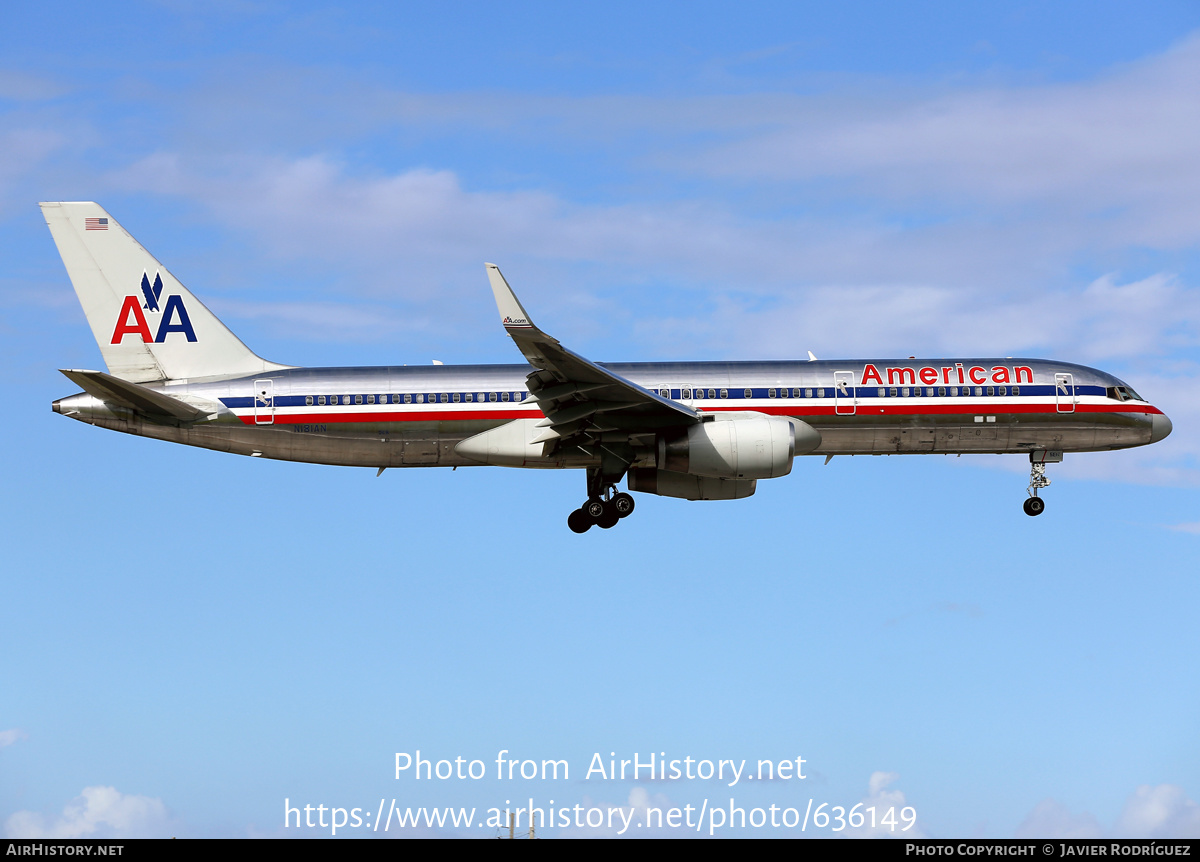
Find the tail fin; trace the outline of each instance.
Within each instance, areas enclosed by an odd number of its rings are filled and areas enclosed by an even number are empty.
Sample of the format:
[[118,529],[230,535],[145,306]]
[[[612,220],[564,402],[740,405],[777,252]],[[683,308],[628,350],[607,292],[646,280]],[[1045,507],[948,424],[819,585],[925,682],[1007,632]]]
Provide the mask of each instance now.
[[134,382],[243,376],[290,367],[263,360],[249,349],[101,207],[92,202],[55,202],[39,204],[111,375]]

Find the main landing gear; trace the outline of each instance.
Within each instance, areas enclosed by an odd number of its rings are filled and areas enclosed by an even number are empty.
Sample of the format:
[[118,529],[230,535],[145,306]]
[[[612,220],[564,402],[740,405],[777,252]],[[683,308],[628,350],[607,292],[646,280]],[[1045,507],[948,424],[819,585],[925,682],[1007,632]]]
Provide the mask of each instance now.
[[616,525],[619,520],[626,517],[633,512],[635,505],[634,499],[630,494],[623,492],[615,492],[614,482],[606,481],[597,470],[588,470],[588,487],[589,499],[578,509],[572,511],[568,517],[568,526],[574,533],[584,533],[594,525],[604,529],[609,529]]
[[1062,462],[1062,452],[1050,452],[1042,450],[1030,453],[1031,470],[1028,491],[1029,496],[1023,505],[1024,512],[1030,516],[1038,516],[1045,510],[1045,503],[1038,495],[1039,490],[1048,486],[1052,483],[1045,475],[1045,463]]
[[578,509],[572,511],[568,517],[568,525],[575,533],[584,533],[594,525],[604,529],[609,529],[616,525],[618,521],[632,513],[635,505],[633,497],[626,492],[619,492],[607,499],[599,498],[591,498]]

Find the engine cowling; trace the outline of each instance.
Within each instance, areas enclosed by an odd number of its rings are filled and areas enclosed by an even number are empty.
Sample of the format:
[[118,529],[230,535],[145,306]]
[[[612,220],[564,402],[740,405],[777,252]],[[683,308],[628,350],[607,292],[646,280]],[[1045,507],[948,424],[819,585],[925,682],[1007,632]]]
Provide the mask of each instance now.
[[686,433],[673,437],[660,437],[658,441],[657,468],[667,472],[719,479],[744,480],[775,478],[789,474],[795,454],[815,450],[820,444],[820,434],[806,423],[797,420],[749,412],[716,414],[713,420],[691,426]]
[[628,486],[631,491],[692,500],[728,500],[745,498],[753,495],[756,489],[756,479],[744,480],[704,477],[650,468],[633,468],[628,471]]

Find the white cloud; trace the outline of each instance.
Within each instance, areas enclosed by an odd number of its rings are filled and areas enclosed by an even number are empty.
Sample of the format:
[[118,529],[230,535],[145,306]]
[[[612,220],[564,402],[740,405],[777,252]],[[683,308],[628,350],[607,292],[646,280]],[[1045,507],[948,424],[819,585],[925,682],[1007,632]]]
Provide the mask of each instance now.
[[1089,812],[1076,815],[1060,802],[1050,798],[1040,802],[1017,829],[1016,838],[1098,838],[1102,837],[1147,839],[1200,838],[1200,805],[1186,796],[1184,789],[1175,785],[1163,784],[1155,786],[1141,785],[1129,796],[1115,825],[1106,831]]
[[1171,245],[1193,241],[1200,233],[1200,171],[1192,155],[1200,144],[1200,96],[1192,85],[1200,68],[1200,37],[1193,36],[1163,54],[1117,68],[1095,79],[1076,83],[1011,87],[963,87],[947,93],[903,94],[879,89],[869,97],[782,98],[743,139],[716,147],[682,164],[710,173],[760,181],[828,182],[835,179],[876,199],[937,201],[958,208],[989,204],[1022,206],[1034,202],[1061,211],[1097,211],[1127,206],[1128,212],[1107,212],[1099,232],[1112,230],[1133,241]]
[[[903,816],[903,809],[910,807],[903,792],[889,787],[900,777],[897,773],[875,771],[869,778],[867,796],[862,799],[859,814],[872,807],[875,813],[866,815],[863,824],[858,827],[848,826],[840,835],[849,838],[894,838],[915,839],[929,837],[918,821],[906,831],[902,831],[907,822]],[[886,818],[892,821],[887,824],[881,822]],[[872,824],[872,816],[879,818]]]
[[6,833],[9,838],[41,838],[54,839],[77,838],[154,838],[173,837],[177,828],[163,802],[156,798],[123,794],[109,786],[86,787],[80,796],[68,803],[58,817],[48,817],[32,811],[18,811],[6,820]]
[[25,737],[25,733],[19,729],[8,729],[10,730],[0,731],[0,749],[4,748],[13,744],[19,740]]
[[1163,784],[1156,786],[1142,785],[1130,796],[1114,829],[1114,837],[1131,838],[1200,838],[1200,805],[1186,796],[1182,788],[1174,785]]

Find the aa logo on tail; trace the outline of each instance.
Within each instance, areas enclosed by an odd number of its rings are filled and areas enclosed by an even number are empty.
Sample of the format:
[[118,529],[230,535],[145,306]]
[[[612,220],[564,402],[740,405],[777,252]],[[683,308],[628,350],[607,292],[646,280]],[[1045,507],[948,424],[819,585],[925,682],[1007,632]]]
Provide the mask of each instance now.
[[158,299],[160,298],[163,287],[161,277],[157,272],[153,285],[150,284],[147,273],[144,272],[141,283],[141,288],[145,301],[142,308],[155,312],[159,311]]
[[163,286],[161,275],[157,272],[152,284],[145,271],[140,282],[143,302],[135,295],[127,295],[119,312],[111,341],[113,345],[121,344],[127,334],[138,334],[144,343],[164,343],[167,335],[174,332],[183,333],[188,342],[197,342],[196,336],[181,295],[171,295],[167,297],[159,319],[156,334],[152,335],[148,321],[143,309],[154,314],[160,314],[159,300],[162,294]]

